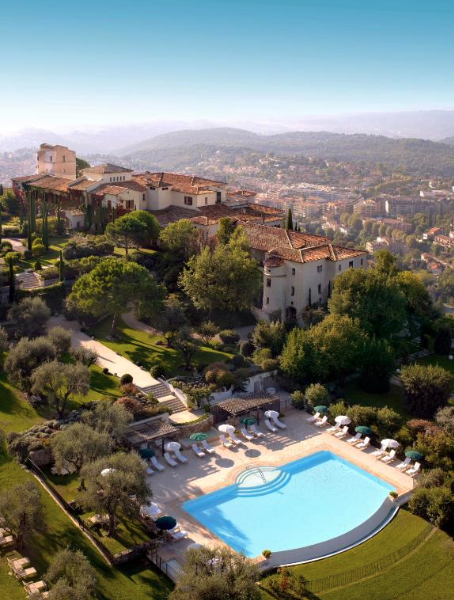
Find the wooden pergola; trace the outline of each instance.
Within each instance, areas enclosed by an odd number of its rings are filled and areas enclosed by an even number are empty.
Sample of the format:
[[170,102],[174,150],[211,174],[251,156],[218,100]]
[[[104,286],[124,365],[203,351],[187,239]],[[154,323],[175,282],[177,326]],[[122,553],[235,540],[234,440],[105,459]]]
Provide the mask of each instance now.
[[214,424],[233,418],[235,422],[238,417],[253,413],[258,423],[260,418],[260,413],[269,410],[276,410],[278,413],[280,409],[280,400],[278,396],[264,393],[252,393],[241,397],[235,397],[221,402],[211,407],[211,412],[213,416]]
[[125,438],[130,446],[135,449],[142,448],[145,443],[147,448],[149,448],[161,439],[162,445],[162,450],[164,450],[164,445],[165,439],[173,439],[179,435],[179,430],[170,423],[160,418],[156,419],[151,418],[151,420],[147,421],[145,420],[129,426],[125,435]]

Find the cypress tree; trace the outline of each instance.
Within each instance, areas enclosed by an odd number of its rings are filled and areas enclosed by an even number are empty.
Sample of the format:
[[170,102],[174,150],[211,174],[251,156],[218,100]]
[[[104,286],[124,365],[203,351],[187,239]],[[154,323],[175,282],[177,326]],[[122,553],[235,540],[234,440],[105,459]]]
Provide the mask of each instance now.
[[43,244],[47,252],[49,250],[49,246],[48,223],[48,212],[47,203],[45,199],[44,198],[43,209],[42,207],[43,212],[42,219],[42,234]]
[[286,229],[291,230],[293,230],[293,223],[292,210],[293,209],[289,208],[287,214],[287,216]]
[[59,255],[59,278],[60,282],[63,282],[64,280],[64,266],[63,255],[62,250],[60,250]]
[[2,241],[2,207],[0,204],[0,245]]
[[11,305],[14,301],[15,297],[15,283],[14,266],[14,262],[11,258],[8,262],[9,272],[9,302]]
[[27,247],[29,251],[32,251],[32,241],[31,222],[31,214],[29,211],[28,220],[28,225],[27,230],[28,228],[27,235]]

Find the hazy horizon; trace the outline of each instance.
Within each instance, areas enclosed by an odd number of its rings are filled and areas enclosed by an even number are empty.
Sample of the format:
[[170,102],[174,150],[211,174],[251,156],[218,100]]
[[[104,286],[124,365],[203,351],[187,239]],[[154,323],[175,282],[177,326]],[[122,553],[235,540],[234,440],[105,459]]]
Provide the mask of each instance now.
[[25,0],[2,6],[3,59],[0,68],[3,82],[11,82],[0,98],[0,134],[31,127],[63,132],[87,128],[169,121],[231,123],[263,122],[280,123],[345,115],[451,109],[454,105],[454,37],[451,30],[454,14],[454,3],[443,0],[433,2],[380,0],[367,3],[356,0],[340,3],[335,0],[283,0],[279,3],[268,0],[199,0],[191,4],[178,0],[166,3],[137,1],[128,13],[118,0],[101,0],[95,4],[80,0],[75,13],[71,5],[49,0],[37,4]]

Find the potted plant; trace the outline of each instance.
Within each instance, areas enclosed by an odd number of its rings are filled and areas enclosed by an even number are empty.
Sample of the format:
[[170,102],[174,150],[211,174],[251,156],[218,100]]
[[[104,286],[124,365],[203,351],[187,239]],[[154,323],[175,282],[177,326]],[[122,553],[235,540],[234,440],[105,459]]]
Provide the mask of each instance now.
[[262,551],[262,556],[267,560],[271,557],[272,553],[271,550],[267,549],[266,549]]
[[398,497],[398,493],[395,491],[391,491],[389,494],[390,498],[393,500],[397,499]]

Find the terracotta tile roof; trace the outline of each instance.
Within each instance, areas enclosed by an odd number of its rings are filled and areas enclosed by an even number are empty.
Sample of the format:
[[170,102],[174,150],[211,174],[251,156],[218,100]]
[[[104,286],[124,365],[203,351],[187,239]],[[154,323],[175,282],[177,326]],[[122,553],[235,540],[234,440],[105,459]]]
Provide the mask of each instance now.
[[257,194],[258,193],[250,190],[236,189],[234,190],[230,190],[227,192],[227,196],[230,197],[237,197],[239,196],[245,198],[251,198],[256,196]]
[[105,164],[100,165],[93,167],[89,167],[82,170],[82,173],[86,174],[87,173],[99,174],[120,173],[130,173],[134,170],[119,166],[108,163]]
[[18,183],[29,183],[33,181],[36,181],[42,178],[48,176],[44,174],[35,174],[33,175],[14,177],[13,176],[12,181]]
[[101,195],[110,194],[108,195],[119,196],[127,192],[126,188],[116,184],[107,183],[100,186],[93,191],[94,194]]
[[145,172],[134,177],[147,185],[152,185],[156,187],[171,187],[175,191],[196,195],[201,195],[209,191],[211,187],[225,187],[227,183],[207,179],[191,175],[186,175],[174,173],[162,172],[153,173]]
[[334,261],[366,255],[367,252],[332,245],[330,238],[292,231],[249,222],[241,222],[253,249],[263,251],[274,257],[280,257],[289,261],[303,263],[324,259]]
[[47,190],[63,192],[68,192],[68,185],[72,181],[69,179],[58,177],[52,175],[48,175],[32,182],[29,182],[36,187]]
[[148,211],[155,216],[162,228],[170,224],[178,221],[182,219],[191,219],[197,212],[196,210],[172,205],[164,209],[152,211]]
[[72,190],[76,190],[83,191],[90,187],[91,186],[99,185],[99,182],[94,181],[89,179],[84,179],[80,181],[76,180],[68,184],[68,187]]

